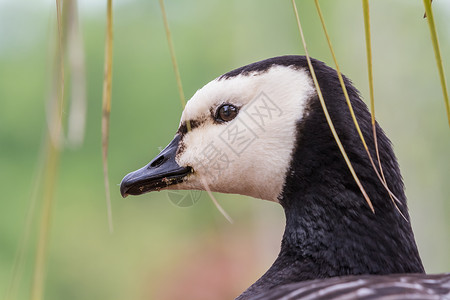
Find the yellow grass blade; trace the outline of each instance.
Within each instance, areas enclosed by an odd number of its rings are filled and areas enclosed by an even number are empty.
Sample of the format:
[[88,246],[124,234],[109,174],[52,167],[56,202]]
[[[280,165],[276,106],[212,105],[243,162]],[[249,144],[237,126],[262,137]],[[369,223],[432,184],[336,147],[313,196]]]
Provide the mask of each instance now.
[[65,69],[64,64],[63,31],[64,31],[62,19],[62,6],[60,0],[56,0],[57,31],[57,48],[55,58],[55,64],[56,66],[54,72],[59,74],[54,76],[53,85],[50,98],[48,99],[46,118],[51,141],[56,147],[60,147],[62,144],[62,121],[64,102],[64,90],[65,86],[64,69]]
[[84,140],[86,121],[87,100],[86,89],[86,80],[85,59],[83,41],[80,31],[77,4],[77,0],[65,1],[65,7],[67,6],[66,26],[67,28],[66,34],[67,52],[67,57],[71,74],[70,79],[70,103],[67,127],[67,137],[68,145],[72,147],[78,147],[82,145]]
[[373,213],[375,212],[372,203],[354,170],[352,165],[342,144],[333,124],[327,109],[320,87],[313,67],[308,52],[302,28],[297,9],[296,5],[294,0],[292,0],[292,3],[297,23],[298,28],[301,38],[308,64],[320,101],[323,110],[327,121],[334,138],[335,138],[336,142],[353,177],[359,188],[370,208]]
[[164,25],[168,43],[170,53],[173,67],[176,79],[179,95],[182,107],[184,108],[186,104],[186,102],[184,94],[182,85],[181,78],[177,62],[171,32],[169,26],[166,12],[164,2],[163,0],[159,0],[160,5],[162,13]]
[[[375,129],[375,105],[374,96],[373,73],[372,57],[371,42],[370,25],[369,0],[362,0],[363,8],[364,21],[365,33],[366,45],[367,61],[368,73],[369,85],[370,101],[371,121]],[[377,143],[376,146],[377,148]]]
[[[159,0],[160,5],[162,13],[164,25],[165,30],[167,39],[173,67],[175,75],[178,90],[181,103],[183,110],[186,104],[186,101],[182,85],[181,78],[176,58],[172,37],[168,22],[167,15],[165,8],[164,2],[163,0]],[[187,131],[190,131],[191,127],[190,125],[190,121],[188,120],[186,125],[187,127]]]
[[368,73],[369,87],[370,101],[371,121],[374,139],[375,149],[380,171],[384,182],[386,183],[380,159],[378,146],[376,129],[375,112],[374,88],[373,81],[373,75],[372,52],[371,44],[370,23],[370,19],[369,4],[368,0],[362,0],[364,20],[366,47]]
[[113,33],[112,0],[107,0],[107,25],[105,49],[105,55],[104,78],[103,86],[102,117],[102,148],[103,168],[106,197],[107,210],[109,230],[111,234],[113,230],[112,209],[109,184],[107,156],[108,152],[109,130],[111,103],[112,77],[112,55],[113,37]]
[[26,260],[25,255],[29,245],[33,222],[35,218],[36,208],[38,200],[38,196],[41,192],[42,180],[44,170],[46,155],[45,151],[47,146],[44,140],[40,148],[37,162],[38,162],[32,182],[32,186],[29,204],[25,220],[24,231],[20,240],[14,259],[11,275],[11,279],[6,291],[5,300],[13,300],[17,299],[17,293],[23,274],[23,268]]
[[341,72],[332,46],[330,36],[329,38],[328,32],[326,28],[323,16],[319,5],[318,0],[315,0],[315,3],[321,23],[324,31],[329,48],[332,55],[333,61],[334,61],[340,84],[342,89],[354,123],[361,140],[363,144],[365,149],[367,150],[368,148],[358,122],[354,113],[354,111],[348,95],[348,93],[344,82],[343,77]]
[[[426,11],[423,16],[423,18],[426,18],[427,16]],[[430,0],[430,3],[432,3],[432,0]]]
[[[182,107],[185,108],[186,102],[182,86],[181,78],[176,58],[174,47],[170,30],[169,26],[166,12],[163,0],[159,0],[163,18],[165,30],[171,57],[173,67],[176,79],[179,94]],[[233,221],[223,208],[222,208],[213,195],[205,180],[204,185],[206,191],[218,210],[231,224]],[[191,130],[190,122],[188,119],[186,124],[187,128],[187,132]]]
[[376,124],[375,115],[375,105],[374,94],[373,75],[372,52],[371,44],[370,23],[369,0],[362,0],[364,20],[367,59],[368,75],[369,84],[370,104],[371,117],[372,131],[374,139],[375,150],[378,163],[379,172],[382,174],[380,179],[380,175],[376,169],[375,165],[371,156],[367,149],[366,150],[369,156],[372,165],[378,177],[383,184],[385,188],[389,193],[390,198],[397,210],[403,217],[406,221],[406,218],[400,210],[394,200],[394,198],[397,202],[401,202],[393,194],[389,189],[386,181],[381,163],[377,138]]
[[43,203],[42,212],[39,229],[38,242],[35,261],[35,265],[31,293],[31,300],[39,300],[43,299],[46,272],[47,252],[49,241],[49,236],[51,224],[51,219],[54,196],[54,187],[56,180],[60,153],[59,148],[52,143],[50,138],[48,142],[47,155],[43,183],[44,188],[43,193]]
[[[318,0],[315,0],[315,3],[322,26],[326,37],[329,48],[333,58],[338,76],[349,110],[358,133],[362,142],[371,164],[378,178],[384,187],[388,192],[391,199],[398,212],[402,215],[405,220],[407,220],[402,213],[393,199],[400,203],[396,196],[392,193],[388,187],[384,176],[379,158],[379,155],[377,155],[380,169],[382,177],[379,174],[369,150],[362,133],[360,127],[353,110],[343,78],[342,74],[339,67],[335,53],[332,46],[331,40],[326,27],[324,19]],[[376,131],[374,112],[374,101],[372,97],[371,107],[373,108],[371,111],[372,119],[372,125],[374,132],[374,139],[375,143],[377,143],[376,136]],[[372,93],[373,91],[373,83],[372,85]],[[378,149],[377,144],[375,148]]]
[[54,191],[60,154],[60,140],[62,129],[62,112],[64,92],[64,70],[63,37],[62,33],[64,29],[62,25],[62,9],[60,0],[56,0],[58,32],[58,47],[57,56],[60,67],[55,69],[58,84],[53,85],[54,90],[52,95],[56,95],[55,100],[51,101],[52,109],[50,110],[51,114],[47,116],[48,120],[48,133],[46,141],[46,155],[43,174],[43,202],[41,218],[39,225],[39,230],[31,292],[31,300],[43,300],[46,271],[47,255],[47,250],[49,242],[50,227],[53,203]]
[[226,212],[218,202],[217,200],[212,193],[206,180],[202,179],[202,183],[209,196],[219,211],[225,218],[230,224],[233,224],[233,220]]
[[450,110],[449,97],[446,83],[446,79],[444,71],[442,59],[440,51],[439,43],[437,34],[435,26],[434,18],[431,5],[431,1],[427,0],[423,0],[425,8],[428,23],[430,31],[431,38],[433,46],[438,70],[445,104],[449,126],[450,128]]

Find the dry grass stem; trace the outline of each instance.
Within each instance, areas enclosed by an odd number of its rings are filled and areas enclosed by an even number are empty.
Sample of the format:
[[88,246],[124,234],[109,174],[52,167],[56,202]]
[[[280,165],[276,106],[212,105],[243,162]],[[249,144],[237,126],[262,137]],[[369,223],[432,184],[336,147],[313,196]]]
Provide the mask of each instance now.
[[66,37],[68,61],[71,75],[70,78],[70,103],[67,128],[67,137],[68,145],[72,147],[77,147],[81,146],[84,140],[86,121],[87,100],[86,91],[86,79],[85,60],[83,42],[80,31],[77,4],[77,0],[71,0],[66,2],[65,6],[68,6],[66,19],[67,25],[67,33]]
[[49,242],[50,227],[54,196],[54,190],[59,162],[61,141],[62,123],[62,111],[64,99],[64,44],[63,35],[64,29],[62,21],[62,6],[60,0],[56,0],[58,41],[58,47],[56,57],[57,61],[54,75],[52,91],[49,104],[50,109],[47,113],[48,134],[46,138],[46,144],[45,151],[46,155],[43,166],[43,203],[41,217],[39,225],[39,230],[31,292],[31,299],[35,300],[39,300],[43,299],[45,282],[47,257],[47,250]]
[[204,185],[206,191],[216,207],[219,211],[225,218],[230,224],[233,224],[233,220],[226,212],[218,202],[217,200],[212,193],[206,180],[202,180],[202,184]]
[[107,24],[106,31],[105,54],[104,74],[102,108],[102,155],[104,179],[106,198],[108,222],[109,230],[111,234],[113,231],[112,208],[111,202],[109,182],[108,171],[108,163],[107,156],[108,152],[109,132],[111,104],[112,80],[112,69],[113,25],[112,4],[112,0],[107,0]]
[[40,148],[37,162],[38,162],[32,182],[32,187],[30,197],[30,201],[26,215],[24,229],[24,231],[22,235],[15,255],[11,275],[11,280],[6,290],[5,300],[12,300],[17,299],[17,294],[20,282],[22,281],[23,271],[26,259],[25,255],[26,251],[29,247],[30,238],[36,211],[38,199],[41,191],[42,179],[45,163],[46,155],[44,147],[47,143],[43,142]]
[[[349,109],[353,122],[361,140],[370,161],[372,167],[383,186],[388,192],[391,199],[394,205],[399,212],[403,217],[406,220],[394,200],[400,203],[396,196],[390,191],[384,178],[384,173],[381,177],[376,167],[364,137],[361,130],[353,109],[343,78],[331,41],[330,37],[327,30],[324,19],[318,0],[315,0],[316,7],[322,26],[335,66],[341,87]],[[372,125],[375,129],[374,106],[374,102],[372,97],[371,107]],[[379,160],[380,170],[382,172],[381,164]],[[373,83],[372,86],[373,89]]]
[[[165,8],[163,0],[159,0],[167,39],[173,67],[176,79],[179,94],[182,107],[185,108],[186,102],[182,86],[181,78],[176,58],[175,51],[170,30],[168,22],[167,14]],[[231,218],[219,204],[211,192],[206,182],[204,180],[204,186],[209,196],[221,214],[231,223],[233,223]],[[187,128],[187,131],[191,131],[190,120],[187,120],[186,124]]]
[[57,147],[49,140],[47,145],[49,146],[46,150],[47,156],[45,160],[45,166],[43,182],[43,204],[41,218],[39,228],[38,243],[36,253],[34,272],[31,293],[31,300],[39,300],[43,299],[45,282],[47,257],[47,250],[49,243],[49,239],[51,224],[51,220],[54,197],[54,188],[57,176],[60,154],[59,148]]
[[[169,49],[172,63],[177,85],[179,95],[181,103],[183,110],[186,104],[186,101],[183,89],[182,84],[181,78],[176,58],[175,51],[171,33],[168,22],[167,15],[165,8],[164,2],[163,0],[159,0],[160,5],[163,18],[164,26],[168,44]],[[187,131],[190,131],[191,127],[190,124],[190,120],[187,120],[186,127],[187,125]]]
[[344,148],[336,131],[327,109],[316,75],[309,56],[306,43],[303,32],[297,8],[294,0],[292,0],[292,3],[297,23],[298,28],[301,38],[308,64],[319,99],[327,121],[334,138],[354,179],[364,197],[372,212],[375,212],[371,201],[360,181],[350,161]]
[[449,126],[450,128],[450,108],[448,91],[446,83],[446,78],[443,65],[440,49],[434,18],[431,5],[431,1],[427,0],[423,0],[426,12],[427,19],[429,27],[430,33],[435,55],[435,57],[439,74],[440,81],[442,89],[447,116]]
[[374,87],[373,80],[372,48],[371,46],[370,17],[369,4],[368,0],[362,0],[364,20],[365,35],[366,43],[367,66],[368,68],[369,92],[370,96],[370,107],[371,117],[372,131],[374,142],[376,157],[378,162],[379,174],[376,168],[373,160],[367,148],[366,150],[368,154],[371,164],[377,175],[377,176],[387,191],[392,202],[398,211],[407,222],[407,219],[400,210],[395,201],[400,202],[394,194],[390,190],[388,187],[383,170],[380,158],[379,151],[377,135],[375,113]]

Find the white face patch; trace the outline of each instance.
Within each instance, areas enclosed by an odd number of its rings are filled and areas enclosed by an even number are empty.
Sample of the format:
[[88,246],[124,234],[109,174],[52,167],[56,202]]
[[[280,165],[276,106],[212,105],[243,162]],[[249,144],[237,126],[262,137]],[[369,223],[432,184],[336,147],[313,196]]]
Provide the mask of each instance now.
[[[212,191],[216,192],[241,194],[276,202],[282,190],[296,140],[296,124],[302,118],[307,101],[316,93],[312,82],[306,71],[284,66],[275,65],[266,71],[251,73],[223,79],[215,79],[196,92],[187,104],[183,112],[180,125],[190,119],[195,125],[192,130],[184,134],[176,160],[179,165],[192,167],[193,172],[186,177],[183,182],[169,187],[171,189],[186,189],[205,190],[206,186]],[[229,122],[219,123],[213,120],[217,110],[223,104],[231,104],[239,109],[237,116]]]

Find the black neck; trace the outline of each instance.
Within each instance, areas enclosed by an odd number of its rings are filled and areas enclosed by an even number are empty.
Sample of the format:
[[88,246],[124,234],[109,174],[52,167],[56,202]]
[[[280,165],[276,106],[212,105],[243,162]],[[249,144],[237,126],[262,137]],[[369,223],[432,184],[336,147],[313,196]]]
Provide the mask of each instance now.
[[[376,213],[372,213],[357,189],[352,192],[335,187],[333,196],[324,192],[324,188],[330,189],[329,182],[323,182],[323,185],[318,185],[307,192],[298,192],[295,197],[289,199],[301,204],[299,205],[285,206],[286,226],[282,241],[281,250],[276,260],[269,270],[238,299],[245,299],[250,296],[280,285],[301,281],[338,276],[366,274],[422,273],[424,270],[416,246],[410,224],[392,207],[389,213],[379,207],[374,195],[370,196],[375,205]],[[341,204],[349,200],[355,203],[352,208]],[[391,201],[387,196],[384,201]]]
[[[373,204],[375,213],[371,211],[349,171],[324,118],[323,112],[317,99],[312,99],[309,104],[307,118],[298,124],[297,145],[280,200],[286,214],[286,226],[279,255],[269,270],[238,299],[243,299],[276,286],[306,280],[338,276],[366,274],[423,273],[424,271],[414,238],[409,218],[401,175],[390,142],[377,124],[377,135],[383,169],[388,186],[400,201],[397,205],[402,214],[397,209],[373,169],[352,122],[342,96],[338,93],[334,95],[323,95],[328,99],[327,106],[352,164]],[[350,96],[367,143],[370,149],[374,149],[370,118],[365,105],[359,98],[357,91],[347,82]],[[320,86],[328,86],[328,91],[339,91],[340,87],[330,88],[331,81],[321,81]],[[372,158],[376,158],[375,152],[371,151]]]

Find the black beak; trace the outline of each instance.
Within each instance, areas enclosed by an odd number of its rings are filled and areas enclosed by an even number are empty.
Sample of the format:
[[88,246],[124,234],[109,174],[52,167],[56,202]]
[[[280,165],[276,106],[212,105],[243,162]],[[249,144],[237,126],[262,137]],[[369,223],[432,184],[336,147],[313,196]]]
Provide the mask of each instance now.
[[129,195],[139,195],[148,192],[162,189],[170,185],[182,182],[184,177],[191,172],[191,167],[182,167],[177,164],[175,160],[176,153],[179,145],[180,136],[177,134],[167,147],[147,165],[144,167],[128,174],[122,179],[120,186],[120,191],[123,198]]

